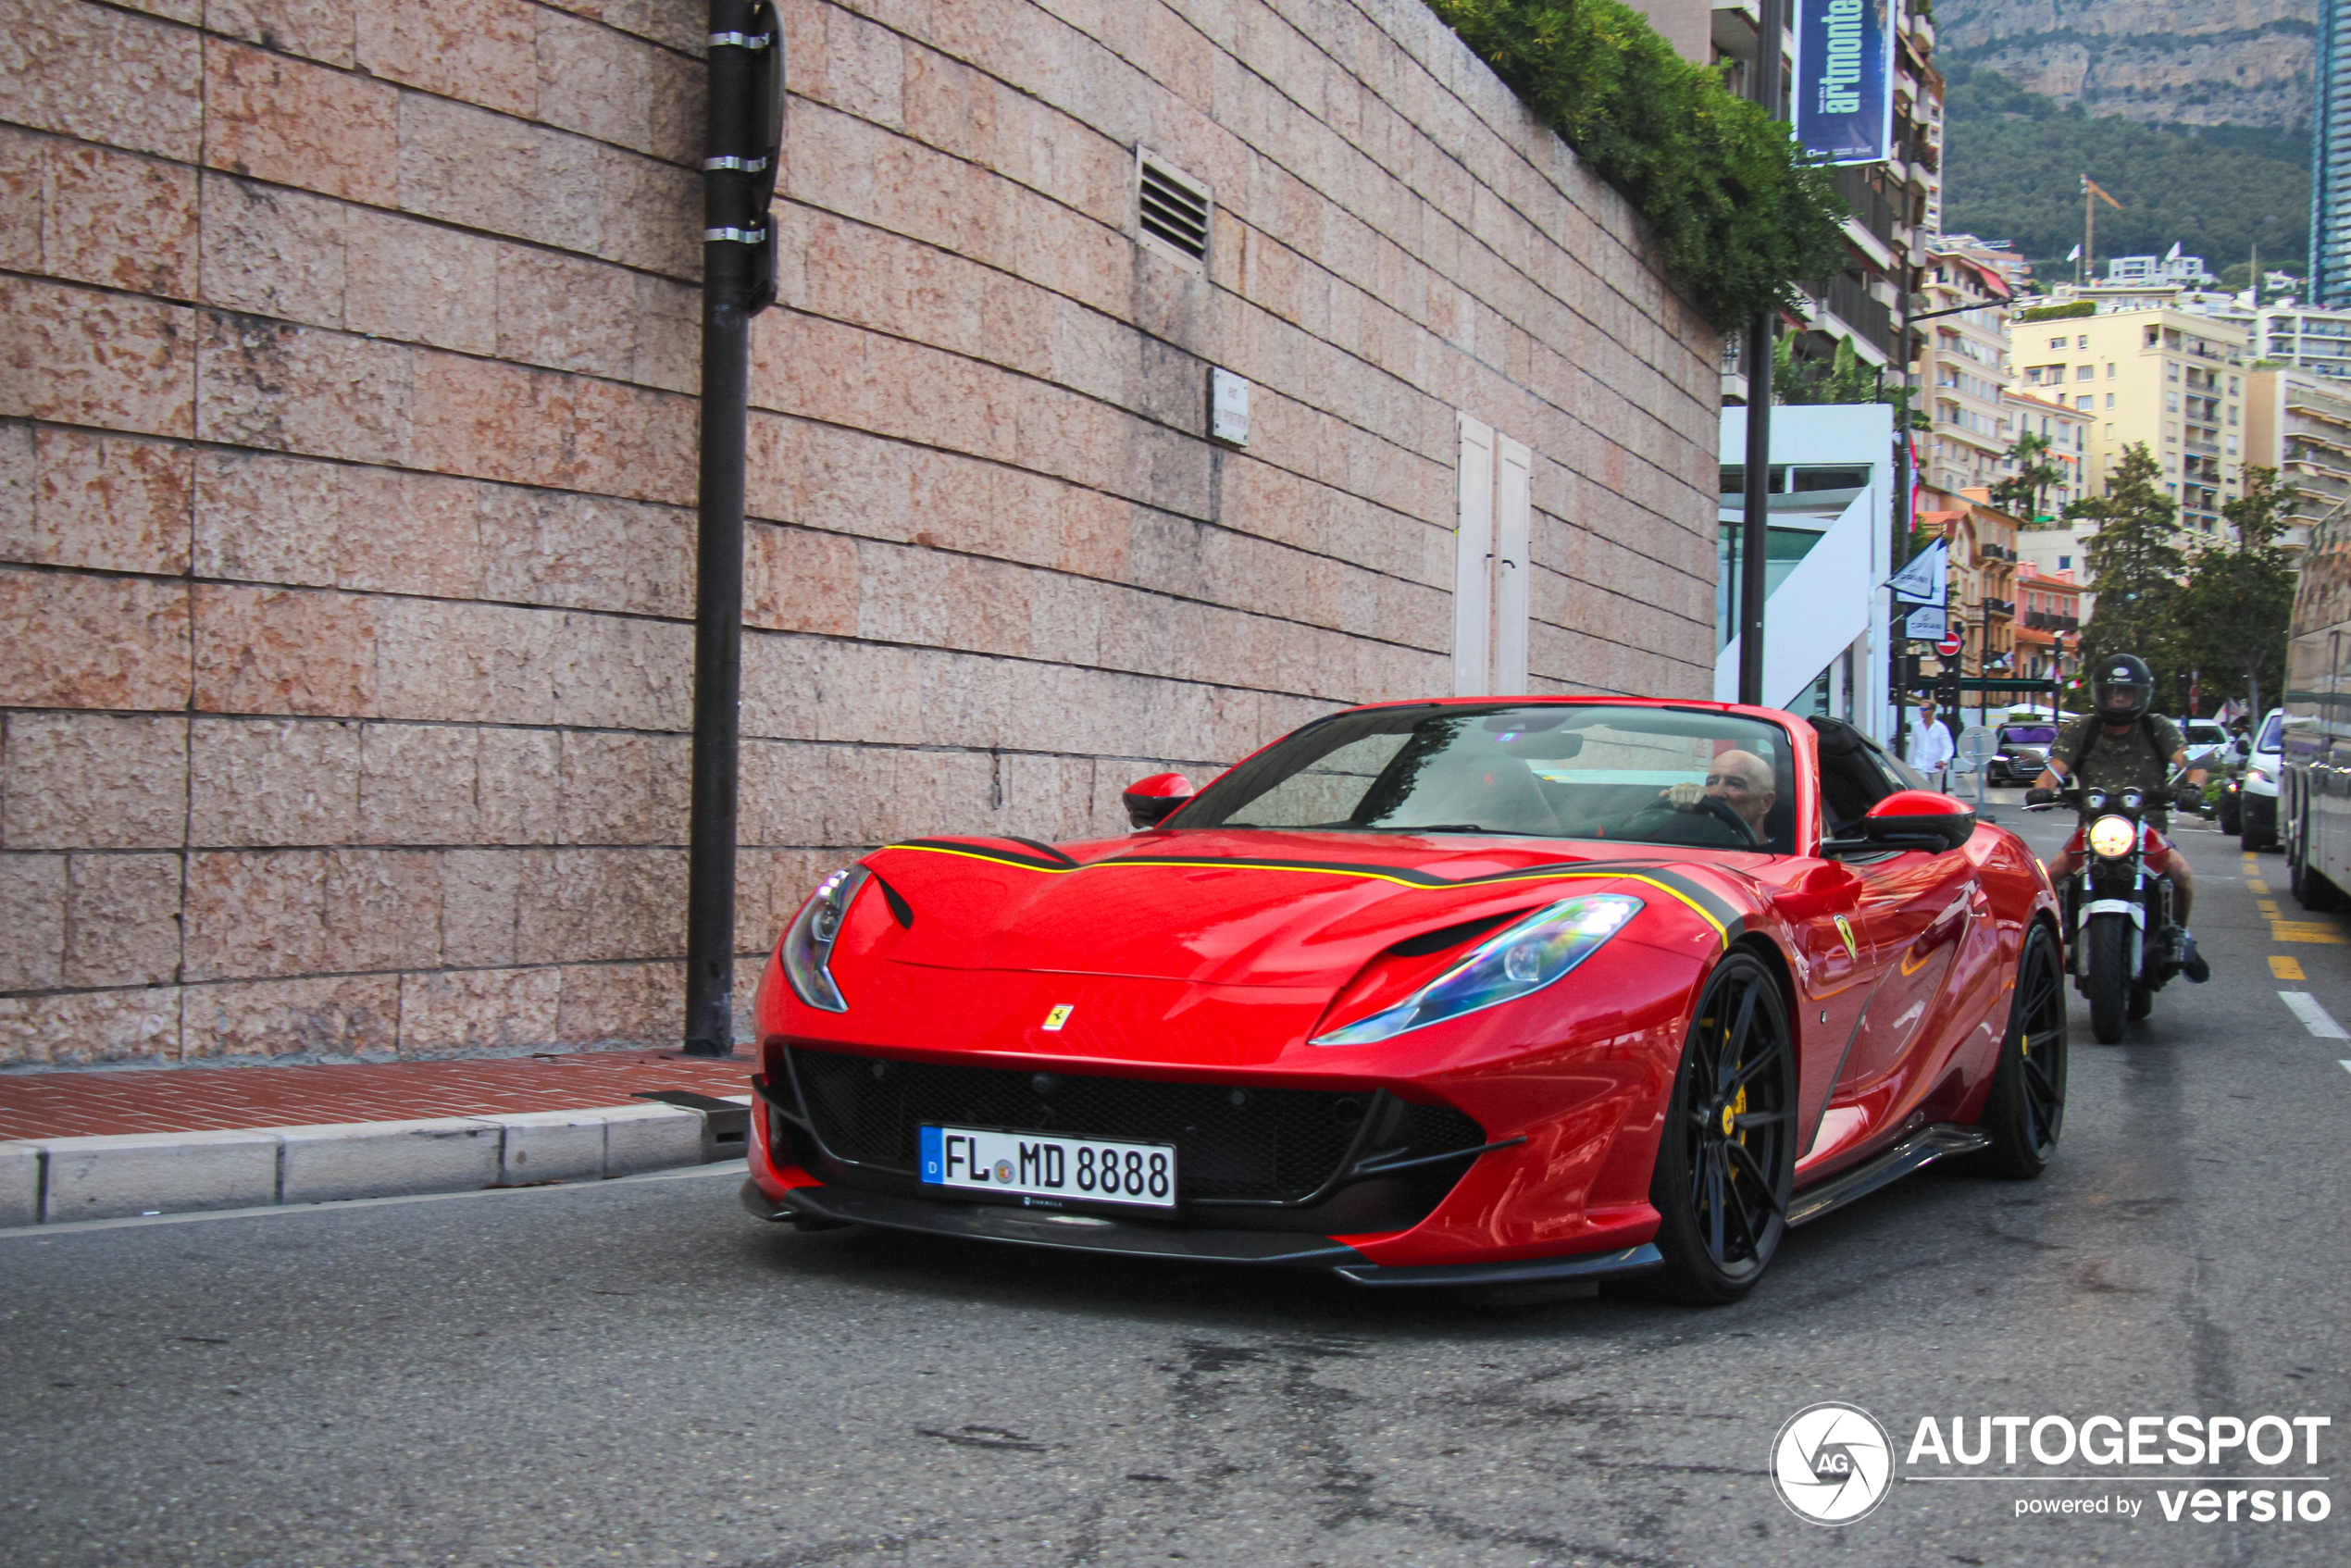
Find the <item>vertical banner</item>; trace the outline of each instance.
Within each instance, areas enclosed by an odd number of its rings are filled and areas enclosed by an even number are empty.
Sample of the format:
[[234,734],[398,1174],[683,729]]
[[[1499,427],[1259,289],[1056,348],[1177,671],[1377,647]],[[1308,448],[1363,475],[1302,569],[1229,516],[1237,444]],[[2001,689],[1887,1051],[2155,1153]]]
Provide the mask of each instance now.
[[1805,150],[1835,164],[1861,164],[1889,160],[1893,152],[1894,0],[1797,0],[1792,110],[1796,139]]

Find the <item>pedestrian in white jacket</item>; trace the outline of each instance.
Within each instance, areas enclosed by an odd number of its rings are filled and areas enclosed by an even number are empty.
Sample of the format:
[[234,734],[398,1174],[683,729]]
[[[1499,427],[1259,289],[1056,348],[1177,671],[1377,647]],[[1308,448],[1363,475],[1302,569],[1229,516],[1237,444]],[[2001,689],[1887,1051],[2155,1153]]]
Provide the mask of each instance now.
[[1947,787],[1947,781],[1943,776],[1955,756],[1955,745],[1949,728],[1939,720],[1935,703],[1930,699],[1922,703],[1917,725],[1911,733],[1907,761],[1939,788]]

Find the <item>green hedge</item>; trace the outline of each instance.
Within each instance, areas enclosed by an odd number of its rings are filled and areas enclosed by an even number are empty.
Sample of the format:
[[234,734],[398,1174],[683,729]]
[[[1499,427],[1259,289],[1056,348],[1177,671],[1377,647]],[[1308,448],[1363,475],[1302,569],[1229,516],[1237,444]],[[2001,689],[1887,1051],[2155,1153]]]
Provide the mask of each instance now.
[[2068,319],[2090,317],[2096,314],[2096,302],[2084,300],[2064,304],[2034,307],[2018,313],[2015,317],[2016,322],[2024,323],[2058,319]]
[[1714,327],[1729,332],[1768,309],[1795,304],[1797,280],[1824,278],[1842,267],[1846,254],[1839,226],[1847,210],[1826,171],[1797,150],[1785,123],[1771,122],[1755,104],[1732,94],[1715,68],[1685,60],[1635,11],[1615,0],[1426,0],[1433,9],[1602,178],[1626,196],[1650,227],[1662,269]]

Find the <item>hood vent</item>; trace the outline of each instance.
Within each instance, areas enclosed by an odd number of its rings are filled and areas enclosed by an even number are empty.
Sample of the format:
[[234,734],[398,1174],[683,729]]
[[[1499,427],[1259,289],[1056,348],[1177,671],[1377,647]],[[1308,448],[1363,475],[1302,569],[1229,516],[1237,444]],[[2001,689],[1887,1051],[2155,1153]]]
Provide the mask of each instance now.
[[1147,149],[1138,148],[1138,180],[1140,237],[1145,243],[1193,270],[1203,270],[1210,243],[1213,195],[1210,188],[1173,167]]

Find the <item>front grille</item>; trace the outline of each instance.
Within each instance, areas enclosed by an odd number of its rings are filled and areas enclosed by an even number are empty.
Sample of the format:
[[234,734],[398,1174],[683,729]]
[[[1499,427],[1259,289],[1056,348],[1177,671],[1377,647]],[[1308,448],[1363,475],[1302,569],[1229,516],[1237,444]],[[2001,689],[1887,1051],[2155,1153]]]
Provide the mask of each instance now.
[[[1346,1162],[1384,1164],[1480,1147],[1486,1136],[1474,1120],[1448,1107],[1410,1104],[1375,1092],[1353,1093],[1162,1081],[899,1061],[793,1047],[790,1058],[807,1114],[824,1146],[837,1157],[911,1176],[917,1167],[918,1129],[926,1124],[1042,1131],[1064,1136],[1173,1144],[1177,1149],[1178,1199],[1189,1202],[1300,1202],[1330,1184]],[[1448,1187],[1461,1166],[1444,1172]]]

